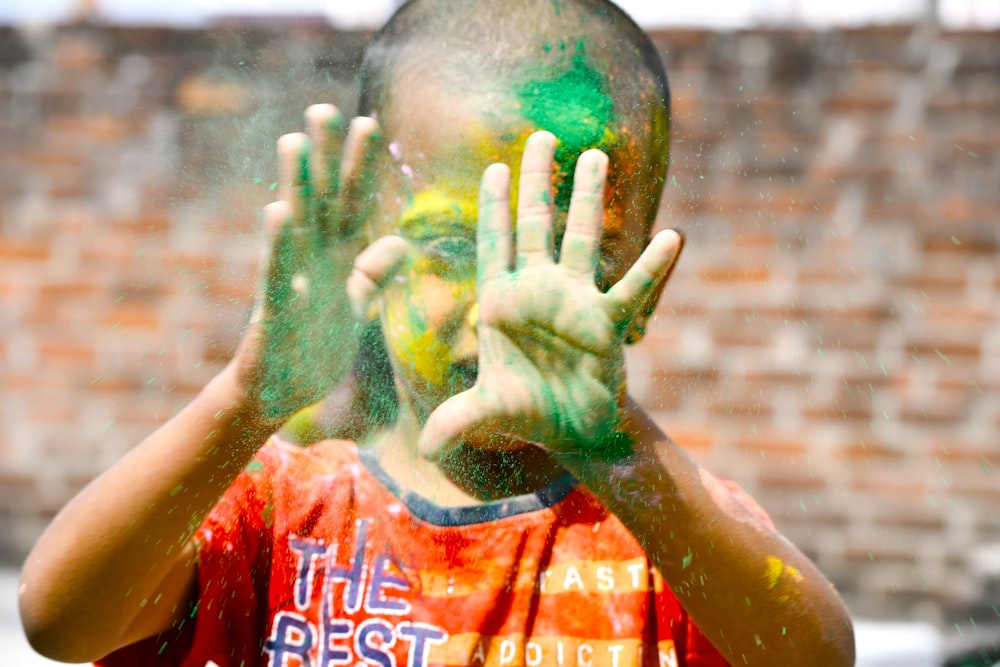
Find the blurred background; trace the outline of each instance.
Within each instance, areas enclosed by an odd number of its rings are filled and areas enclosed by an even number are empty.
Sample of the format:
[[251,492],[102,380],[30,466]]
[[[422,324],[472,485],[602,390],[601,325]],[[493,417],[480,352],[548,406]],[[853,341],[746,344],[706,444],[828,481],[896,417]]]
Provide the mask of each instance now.
[[[685,230],[689,242],[646,341],[630,352],[630,389],[675,439],[712,470],[740,482],[837,585],[859,620],[860,665],[991,665],[1000,660],[1000,28],[997,0],[912,0],[813,2],[799,0],[702,0],[697,3],[621,2],[651,32],[667,63],[674,103],[672,161],[660,223]],[[0,649],[10,656],[23,649],[14,610],[16,569],[49,519],[73,494],[184,404],[225,363],[247,318],[259,244],[260,208],[274,196],[274,138],[301,128],[303,107],[322,100],[354,111],[357,65],[370,34],[401,2],[313,0],[36,0],[0,0],[0,565]]]

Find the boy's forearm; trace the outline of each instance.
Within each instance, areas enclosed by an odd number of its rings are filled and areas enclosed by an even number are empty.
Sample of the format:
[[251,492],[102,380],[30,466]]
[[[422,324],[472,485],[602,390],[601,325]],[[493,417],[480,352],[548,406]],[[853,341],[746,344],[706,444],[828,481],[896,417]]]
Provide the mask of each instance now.
[[761,665],[792,664],[853,665],[854,645],[850,619],[837,593],[813,564],[789,542],[764,525],[664,435],[638,406],[629,401],[620,427],[630,445],[612,457],[561,456],[559,461],[585,483],[636,537],[698,627],[733,664]]
[[259,420],[245,403],[228,369],[206,386],[196,399],[82,491],[56,517],[31,551],[22,573],[20,603],[24,628],[35,647],[53,657],[76,660],[93,660],[114,649],[165,628],[187,600],[194,571],[189,543],[193,531],[278,424]]

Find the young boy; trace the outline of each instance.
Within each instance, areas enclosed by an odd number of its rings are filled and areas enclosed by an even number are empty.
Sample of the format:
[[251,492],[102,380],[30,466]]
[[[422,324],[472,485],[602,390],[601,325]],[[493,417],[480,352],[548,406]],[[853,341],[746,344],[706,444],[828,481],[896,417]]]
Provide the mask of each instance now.
[[[24,568],[20,601],[25,627],[35,648],[60,660],[97,660],[104,665],[609,665],[853,665],[853,637],[848,616],[836,593],[809,561],[776,532],[754,503],[689,460],[626,395],[622,346],[638,340],[680,250],[680,236],[666,231],[647,241],[666,171],[668,108],[665,74],[648,37],[605,0],[410,0],[376,37],[363,67],[362,113],[341,143],[338,112],[326,104],[308,109],[309,132],[279,140],[281,198],[266,210],[273,246],[255,316],[232,362],[184,409],[75,498],[40,539]],[[324,397],[349,373],[367,316],[380,320],[396,398],[393,420],[364,434],[365,448],[332,439],[301,448],[272,436],[292,414]],[[370,377],[366,397],[380,392]]]

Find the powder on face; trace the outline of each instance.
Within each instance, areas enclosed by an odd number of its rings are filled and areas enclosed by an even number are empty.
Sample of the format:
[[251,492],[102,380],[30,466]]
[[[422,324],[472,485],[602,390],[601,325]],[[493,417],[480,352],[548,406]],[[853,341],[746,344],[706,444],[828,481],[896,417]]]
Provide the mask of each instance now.
[[585,150],[596,147],[609,153],[618,141],[612,129],[615,118],[612,100],[608,93],[603,76],[589,64],[579,43],[568,68],[556,77],[530,79],[515,91],[521,114],[537,128],[551,131],[558,139],[555,154],[558,171],[556,178],[555,204],[561,210],[567,210],[572,192],[572,177],[577,157]]

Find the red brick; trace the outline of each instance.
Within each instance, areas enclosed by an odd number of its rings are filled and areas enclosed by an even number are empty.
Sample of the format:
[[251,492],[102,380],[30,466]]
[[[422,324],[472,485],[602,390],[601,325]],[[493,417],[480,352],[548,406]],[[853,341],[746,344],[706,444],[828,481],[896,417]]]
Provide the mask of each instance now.
[[14,372],[6,371],[0,377],[0,388],[9,395],[38,391],[66,391],[70,388],[71,384],[65,377],[35,372]]
[[[661,407],[674,407],[680,403],[682,397],[694,395],[704,395],[714,391],[719,379],[719,373],[717,369],[698,369],[670,366],[656,370],[652,370],[649,380],[657,399],[661,403]],[[671,403],[672,398],[672,405],[668,406],[662,403]]]
[[101,290],[100,286],[91,280],[81,279],[82,280],[52,282],[43,284],[39,286],[37,295],[39,300],[43,302],[52,302],[75,301],[82,299],[90,299]]
[[231,301],[246,304],[247,309],[251,305],[256,285],[255,278],[249,276],[245,279],[237,282],[217,280],[208,280],[203,290],[204,295],[214,301]]
[[874,441],[858,440],[859,441],[839,447],[838,453],[844,462],[851,466],[876,467],[887,469],[903,461],[908,455],[906,451]]
[[162,318],[155,308],[136,304],[126,304],[120,303],[109,309],[101,315],[100,321],[105,327],[117,329],[143,329],[150,330],[159,328],[162,324]]
[[844,393],[832,401],[811,405],[803,409],[803,414],[811,420],[841,423],[853,421],[866,423],[871,421],[873,414],[871,397],[863,394],[850,394]]
[[710,450],[715,446],[716,440],[712,428],[686,428],[678,426],[670,426],[670,422],[667,422],[665,428],[669,437],[685,451],[700,451],[704,452]]
[[27,402],[24,410],[23,417],[27,422],[45,423],[62,422],[72,422],[80,419],[81,412],[79,403],[68,400],[66,401],[31,401]]
[[22,168],[38,169],[50,173],[56,169],[63,168],[65,172],[81,178],[84,176],[84,171],[90,163],[89,156],[84,151],[71,149],[65,146],[52,147],[38,146],[33,146],[29,149],[18,153],[14,156]]
[[36,497],[35,478],[29,473],[21,472],[0,468],[0,507],[8,508],[14,504],[29,504],[24,501]]
[[1000,377],[982,376],[971,377],[966,373],[957,369],[938,372],[936,384],[938,391],[947,392],[967,393],[974,397],[979,397],[992,394],[1000,391]]
[[776,370],[750,371],[742,375],[742,380],[747,386],[760,387],[768,391],[780,386],[787,387],[794,387],[799,391],[807,391],[816,380],[805,368],[801,372],[793,371]]
[[785,467],[778,469],[772,466],[764,465],[757,470],[756,479],[757,486],[769,488],[772,492],[779,489],[785,492],[810,492],[814,493],[826,489],[828,485],[826,478],[815,471],[808,468],[804,463],[797,467]]
[[40,242],[36,242],[13,239],[9,238],[0,238],[0,262],[9,261],[38,261],[47,260],[50,255],[50,250],[47,244]]
[[[972,227],[980,225],[983,220],[995,220],[1000,209],[996,202],[982,203],[971,197],[966,193],[958,193],[939,197],[929,208],[932,217],[940,220],[948,226],[957,225],[968,225]],[[951,235],[962,242],[961,230],[956,230],[959,234],[950,234],[945,238],[939,236],[931,249],[939,251],[968,253],[952,241]],[[949,249],[947,243],[952,243],[953,248]]]
[[773,331],[761,326],[737,326],[727,322],[714,330],[713,340],[722,347],[758,347],[771,345]]
[[935,508],[927,504],[920,504],[916,505],[889,498],[880,498],[877,503],[872,503],[875,510],[874,525],[881,527],[912,529],[929,534],[933,534],[946,529],[948,521],[947,511],[942,508]]
[[962,341],[945,338],[933,338],[925,335],[921,340],[912,340],[907,343],[906,348],[907,352],[919,360],[937,364],[942,363],[949,366],[955,364],[970,366],[978,362],[981,354],[981,347],[979,341],[975,339]]
[[49,341],[38,343],[38,352],[42,361],[64,363],[70,362],[81,363],[92,363],[96,357],[93,346],[86,343],[78,343],[67,341]]
[[104,49],[95,38],[79,35],[64,34],[60,35],[51,54],[56,66],[73,76],[99,68],[105,63],[105,56]]
[[790,434],[765,429],[756,433],[744,433],[736,438],[735,443],[738,449],[762,461],[761,465],[771,466],[775,461],[789,461],[801,462],[806,460],[811,450],[802,437]]
[[948,469],[952,463],[958,463],[966,468],[975,467],[988,474],[992,473],[995,469],[1000,468],[1000,458],[990,445],[966,443],[952,437],[945,440],[940,440],[930,452],[934,459],[940,462],[943,468]]
[[126,377],[115,374],[106,374],[102,373],[94,376],[87,384],[87,392],[93,394],[116,394],[131,395],[143,389],[145,384],[137,377]]
[[984,91],[979,95],[964,94],[953,90],[944,90],[931,95],[927,101],[927,110],[933,116],[958,112],[967,112],[971,111],[992,113],[1000,104],[1000,100],[997,96],[995,91]]
[[955,502],[961,502],[966,498],[979,498],[991,503],[995,508],[1000,501],[1000,486],[997,482],[997,471],[995,467],[991,467],[984,470],[980,466],[972,464],[962,464],[955,462],[949,462],[944,473],[946,481],[944,489]]
[[862,94],[842,92],[823,101],[823,106],[826,111],[835,113],[854,112],[885,112],[894,108],[898,104],[894,95],[881,93]]
[[110,221],[110,225],[117,229],[144,234],[162,234],[170,231],[175,226],[165,205],[162,210],[153,210],[146,208],[133,218],[120,218]]
[[767,281],[771,276],[771,272],[765,268],[755,267],[735,268],[728,266],[724,266],[715,268],[702,270],[699,274],[700,280],[705,283],[734,283],[738,284],[747,283],[757,283]]
[[175,95],[178,104],[185,112],[195,115],[221,115],[240,114],[247,110],[251,101],[249,92],[241,85],[232,81],[213,80],[201,75],[191,75],[184,79],[177,88]]
[[46,131],[48,135],[54,137],[58,143],[66,142],[70,145],[78,145],[78,141],[87,144],[114,144],[123,140],[131,130],[127,119],[105,115],[87,115],[59,116],[46,119]]
[[736,392],[728,391],[717,391],[708,397],[708,408],[711,414],[721,417],[752,417],[760,419],[766,419],[770,416],[772,409],[770,402],[770,396],[765,394],[761,388],[753,387],[745,390]]
[[916,274],[906,277],[899,282],[901,286],[926,292],[951,293],[960,296],[962,291],[966,288],[968,277],[966,271],[946,270],[935,270],[925,262]]

